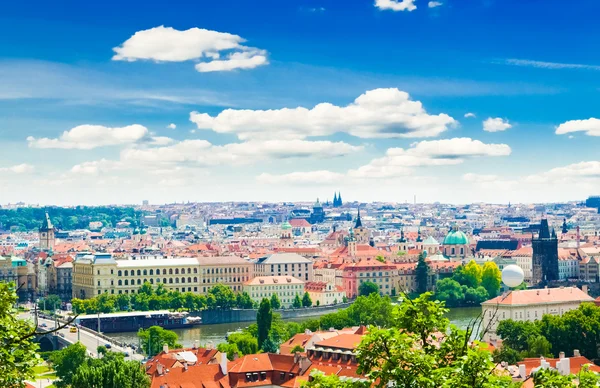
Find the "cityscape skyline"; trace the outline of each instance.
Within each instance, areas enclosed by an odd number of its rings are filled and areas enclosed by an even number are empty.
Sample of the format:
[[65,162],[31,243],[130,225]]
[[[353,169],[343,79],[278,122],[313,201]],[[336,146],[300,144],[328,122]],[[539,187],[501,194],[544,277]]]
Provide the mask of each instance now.
[[342,191],[347,201],[412,203],[415,195],[421,203],[532,203],[578,201],[599,193],[600,167],[597,151],[600,124],[595,106],[600,60],[592,48],[599,31],[591,19],[600,9],[598,4],[587,0],[568,10],[557,0],[543,3],[493,2],[360,0],[345,4],[324,0],[247,4],[175,3],[169,7],[108,3],[101,5],[72,3],[67,7],[3,5],[0,33],[14,37],[0,44],[0,141],[5,145],[0,155],[0,203],[24,202],[45,205],[91,205],[152,203],[245,201],[268,202],[332,201],[333,192]]

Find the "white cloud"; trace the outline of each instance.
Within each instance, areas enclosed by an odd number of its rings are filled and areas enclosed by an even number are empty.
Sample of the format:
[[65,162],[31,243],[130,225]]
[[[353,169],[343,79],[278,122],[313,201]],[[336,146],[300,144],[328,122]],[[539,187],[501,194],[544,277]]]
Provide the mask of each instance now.
[[97,161],[91,161],[78,164],[72,167],[70,171],[72,174],[79,175],[96,175],[124,168],[124,166],[121,162],[108,160],[106,159],[102,159]]
[[182,31],[169,27],[161,26],[137,32],[118,47],[114,47],[115,54],[112,59],[125,61],[152,60],[159,62],[167,62],[200,61],[195,67],[199,72],[222,71],[228,71],[238,69],[249,69],[268,64],[266,51],[242,45],[246,40],[237,35],[198,28],[192,28]]
[[204,140],[186,140],[169,146],[149,148],[130,148],[122,151],[120,160],[126,163],[163,164],[192,164],[200,166],[251,164],[260,160],[299,158],[329,158],[343,156],[362,150],[363,146],[355,146],[342,142],[291,140],[252,141],[241,143],[233,143],[216,146]]
[[429,8],[433,8],[438,7],[443,5],[443,3],[436,1],[430,1],[429,0],[428,5]]
[[483,130],[489,132],[497,132],[504,131],[512,127],[512,126],[508,121],[501,118],[492,118],[490,117],[483,122]]
[[572,164],[562,167],[557,167],[543,173],[526,177],[525,181],[532,183],[548,183],[571,182],[581,183],[583,181],[600,179],[600,161],[586,161]]
[[561,63],[540,61],[521,59],[508,59],[504,62],[510,65],[531,67],[547,69],[575,69],[596,70],[600,70],[600,66],[596,65],[578,64]]
[[34,148],[82,149],[87,150],[105,146],[113,146],[131,144],[145,139],[149,133],[147,128],[139,124],[135,124],[123,127],[116,127],[112,128],[99,125],[90,125],[86,124],[75,127],[70,130],[66,131],[58,138],[35,138],[30,135],[27,139],[29,147]]
[[27,164],[23,163],[25,164],[21,164],[8,167],[0,167],[0,172],[8,172],[16,174],[25,174],[33,172],[35,168],[31,165]]
[[168,125],[167,128],[170,129],[176,129],[177,125],[176,127],[176,124],[172,123]]
[[392,138],[433,137],[439,135],[458,122],[446,114],[431,115],[426,112],[421,102],[411,100],[409,94],[394,88],[376,89],[365,92],[347,106],[337,106],[330,103],[321,103],[310,109],[302,107],[267,110],[244,110],[226,109],[214,117],[204,113],[192,112],[189,119],[196,124],[199,129],[212,130],[216,132],[236,134],[240,140],[273,138],[284,139],[301,139],[312,136],[327,136],[339,132],[345,132],[357,137],[366,138]]
[[483,174],[467,173],[465,174],[464,174],[462,178],[464,181],[471,182],[491,182],[499,180],[500,178],[499,176],[495,175]]
[[304,185],[308,184],[313,185],[321,185],[334,184],[340,180],[345,178],[344,174],[323,170],[318,171],[300,172],[288,173],[290,174],[275,175],[264,173],[256,177],[258,182],[268,184],[300,185]]
[[415,0],[375,0],[375,7],[381,10],[404,11],[412,11],[417,8],[414,4]]
[[592,118],[584,120],[571,120],[561,124],[557,127],[555,133],[560,135],[577,132],[583,132],[589,136],[600,136],[600,119]]
[[163,146],[168,145],[173,143],[175,141],[171,138],[162,136],[154,136],[156,137],[151,137],[149,144],[157,146]]
[[357,169],[349,171],[348,175],[353,177],[374,178],[387,178],[412,174],[414,167],[437,166],[462,164],[468,158],[480,157],[507,156],[511,154],[511,148],[505,144],[486,144],[480,141],[469,138],[453,138],[444,140],[424,141],[412,145],[410,149],[394,148],[388,149],[385,156],[373,160],[368,164]]
[[466,173],[462,176],[462,180],[469,183],[478,188],[486,191],[507,190],[513,189],[520,184],[518,181],[514,180],[505,179],[497,175],[485,174]]
[[467,118],[474,118],[477,116],[473,113],[469,112],[465,114],[464,117]]

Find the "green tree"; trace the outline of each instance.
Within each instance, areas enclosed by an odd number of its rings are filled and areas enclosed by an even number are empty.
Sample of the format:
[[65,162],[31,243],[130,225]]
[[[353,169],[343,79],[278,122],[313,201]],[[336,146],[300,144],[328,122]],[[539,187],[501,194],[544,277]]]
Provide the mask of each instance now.
[[57,388],[70,387],[72,383],[72,378],[79,367],[85,363],[88,358],[87,354],[87,350],[85,346],[78,342],[63,349],[52,353],[49,358],[49,360],[52,364],[58,379],[54,384]]
[[470,288],[466,286],[462,286],[465,297],[464,301],[464,305],[469,306],[479,306],[483,302],[489,299],[489,295],[484,287],[480,286],[476,288]]
[[541,357],[552,357],[551,349],[551,345],[549,341],[542,335],[538,335],[528,338],[527,342],[527,346],[526,357],[534,357],[536,358]]
[[296,294],[295,298],[294,298],[292,306],[294,307],[292,308],[301,308],[302,306],[302,301],[298,294]]
[[422,251],[419,256],[415,272],[416,281],[417,287],[417,293],[421,294],[427,291],[428,287],[428,279],[430,270],[429,266],[425,260],[425,255]]
[[[245,292],[239,293],[236,296],[237,307],[243,309],[251,309],[254,307],[254,303],[250,296],[247,292],[243,291]],[[278,308],[280,307],[275,307]]]
[[234,360],[237,355],[240,355],[240,352],[236,344],[226,343],[221,343],[217,345],[217,350],[222,353],[226,353],[227,357],[230,361]]
[[300,345],[295,345],[292,349],[290,353],[292,354],[296,354],[294,353],[298,352],[302,353],[306,350]]
[[273,336],[269,336],[263,343],[261,349],[263,352],[268,353],[277,353],[279,344],[271,337]]
[[498,349],[495,349],[492,354],[493,355],[493,359],[495,363],[499,364],[504,361],[510,365],[516,365],[519,361],[523,360],[521,353],[516,350],[511,348],[504,344]]
[[[474,387],[481,388],[504,387],[516,387],[508,376],[502,378],[494,373],[495,365],[489,352],[481,348],[478,342],[468,343],[473,330],[464,331],[450,325],[445,315],[448,311],[442,302],[431,300],[432,293],[425,293],[413,300],[407,299],[401,305],[393,307],[391,327],[384,328],[370,327],[369,332],[363,339],[357,350],[358,373],[365,374],[367,381],[359,384],[363,387],[370,386],[380,388],[388,387],[392,384],[396,387],[434,387],[461,388]],[[346,387],[346,382],[333,377],[315,379],[307,384],[310,387],[326,388],[333,387]],[[442,339],[435,334],[440,332],[446,334]]]
[[376,283],[369,281],[363,281],[359,286],[359,295],[362,296],[367,296],[373,293],[379,294],[379,287]]
[[150,377],[146,375],[144,371],[136,361],[125,361],[123,357],[114,356],[110,357],[108,355],[98,362],[98,361],[84,363],[78,368],[72,379],[72,388],[120,388],[124,387],[133,388],[150,388]]
[[228,343],[236,346],[240,353],[240,355],[253,354],[257,353],[259,348],[257,338],[249,333],[234,333],[229,335],[228,339]]
[[119,311],[126,311],[130,309],[130,300],[128,295],[126,294],[118,294],[116,298],[116,307],[117,307]]
[[273,309],[277,309],[281,308],[281,303],[276,293],[273,293],[270,299],[271,306]]
[[100,313],[111,313],[115,311],[116,298],[112,295],[106,294],[108,293],[104,293],[96,297],[97,307]]
[[98,345],[96,349],[98,356],[103,356],[107,353],[108,349],[104,346],[102,345]]
[[153,288],[151,284],[147,281],[142,284],[142,285],[139,289],[138,294],[145,294],[148,296],[150,296],[154,294]]
[[445,301],[447,306],[452,307],[457,307],[463,305],[465,297],[462,286],[456,281],[451,278],[445,278],[440,280],[436,284],[436,291],[435,295],[436,299],[441,301]]
[[317,299],[315,306],[319,307],[320,305],[320,301],[318,300]]
[[506,320],[501,320],[497,326],[496,333],[503,339],[503,346],[506,346],[519,352],[527,351],[527,342],[529,338],[538,337],[541,333],[540,329],[534,322],[526,321],[516,321],[510,319]]
[[463,266],[459,266],[453,275],[453,278],[461,284],[466,286],[470,288],[474,288],[478,287],[481,283],[482,277],[482,269],[473,259],[470,262]]
[[182,345],[178,343],[178,337],[176,333],[158,326],[152,326],[147,329],[141,329],[137,332],[140,339],[142,348],[150,358],[151,357],[161,352],[165,343],[171,349],[175,349],[182,348]]
[[260,304],[260,306],[257,312],[258,339],[258,344],[259,348],[262,348],[264,342],[267,338],[271,329],[272,322],[273,316],[270,302],[268,298],[263,298]]
[[38,308],[46,308],[44,309],[49,310],[53,311],[60,308],[62,301],[60,297],[56,295],[50,294],[43,298],[38,302]]
[[38,346],[32,342],[35,327],[30,322],[18,319],[18,313],[15,307],[18,299],[16,293],[15,286],[11,283],[0,283],[0,387],[23,387],[25,380],[33,378],[33,367],[37,365],[39,361],[39,357],[36,352]]
[[483,265],[482,274],[481,284],[486,290],[490,298],[493,298],[497,296],[500,289],[501,281],[501,272],[496,264],[496,263],[489,261]]
[[217,284],[209,289],[208,292],[209,295],[213,295],[215,299],[215,306],[224,309],[230,309],[235,307],[236,302],[236,298],[233,292],[230,287],[222,284]]
[[305,292],[303,297],[302,302],[303,307],[311,307],[312,305],[312,300],[308,292]]
[[385,258],[381,255],[377,255],[379,256],[376,256],[376,260],[382,263],[386,263],[386,262]]

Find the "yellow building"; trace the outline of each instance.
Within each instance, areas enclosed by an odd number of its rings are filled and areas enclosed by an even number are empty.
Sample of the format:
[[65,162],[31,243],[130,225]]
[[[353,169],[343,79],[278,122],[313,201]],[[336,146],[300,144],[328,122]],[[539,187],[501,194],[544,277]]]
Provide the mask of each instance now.
[[305,292],[304,287],[305,282],[299,279],[289,276],[258,276],[244,283],[244,291],[246,291],[254,302],[260,303],[263,298],[270,299],[274,293],[276,294],[281,303],[282,307],[287,308],[291,307],[297,294],[301,298],[303,297]]
[[204,293],[213,286],[219,283],[229,286],[234,292],[242,292],[242,284],[253,276],[253,265],[244,259],[235,256],[217,257],[183,258],[135,260],[116,260],[109,254],[95,254],[78,257],[73,264],[73,297],[84,299],[96,296],[102,293],[119,294],[126,294],[137,293],[140,287],[146,282],[155,285],[162,284],[169,290],[184,292]]

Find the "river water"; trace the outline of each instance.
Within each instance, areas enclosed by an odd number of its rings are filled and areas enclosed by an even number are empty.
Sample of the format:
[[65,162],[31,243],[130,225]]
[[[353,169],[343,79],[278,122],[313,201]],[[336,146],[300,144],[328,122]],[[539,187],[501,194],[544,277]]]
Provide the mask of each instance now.
[[[247,327],[251,322],[239,322],[237,323],[230,323],[210,325],[202,325],[189,329],[174,329],[173,331],[178,334],[180,343],[187,347],[191,347],[196,339],[200,345],[205,345],[211,343],[215,346],[220,343],[225,341],[226,333]],[[469,308],[457,308],[451,309],[447,316],[453,324],[463,329],[466,328],[470,321],[476,317],[481,311],[481,307],[471,307]],[[106,335],[124,343],[138,344],[137,332],[124,332],[122,333],[107,333]],[[301,322],[304,318],[285,320],[292,321]]]

